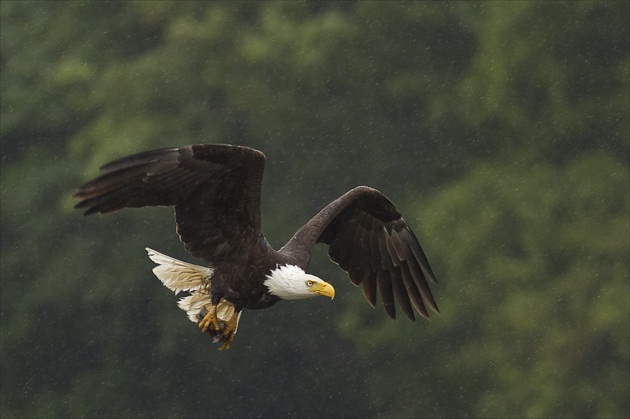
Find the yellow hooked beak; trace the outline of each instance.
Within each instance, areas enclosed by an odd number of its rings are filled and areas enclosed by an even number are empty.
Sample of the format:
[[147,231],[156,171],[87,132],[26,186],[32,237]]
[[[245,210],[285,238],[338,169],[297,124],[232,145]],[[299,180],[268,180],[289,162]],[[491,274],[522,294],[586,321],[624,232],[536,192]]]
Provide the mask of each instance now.
[[323,296],[330,297],[332,301],[333,298],[334,300],[335,292],[333,286],[325,282],[320,282],[322,283],[315,283],[312,287],[311,293],[312,292]]

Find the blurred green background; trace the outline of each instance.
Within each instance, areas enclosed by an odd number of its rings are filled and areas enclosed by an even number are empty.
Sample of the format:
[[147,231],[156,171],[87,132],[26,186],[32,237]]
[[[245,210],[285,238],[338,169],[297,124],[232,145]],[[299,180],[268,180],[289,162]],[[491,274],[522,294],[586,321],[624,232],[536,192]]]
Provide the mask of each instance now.
[[[195,2],[163,1],[33,2],[4,0],[1,4],[1,390],[0,415],[13,417],[629,417],[629,48],[629,15],[627,2]],[[263,223],[270,242],[277,248],[325,204],[359,183],[376,187],[394,201],[418,235],[441,284],[433,290],[443,313],[427,321],[389,320],[381,306],[373,309],[319,247],[309,271],[335,284],[338,298],[281,303],[267,310],[245,312],[232,349],[219,352],[175,304],[176,298],[153,276],[144,246],[193,262],[176,237],[171,209],[148,208],[86,218],[72,208],[73,188],[97,174],[97,167],[114,158],[147,149],[195,143],[234,143],[259,148],[268,156],[263,193]]]

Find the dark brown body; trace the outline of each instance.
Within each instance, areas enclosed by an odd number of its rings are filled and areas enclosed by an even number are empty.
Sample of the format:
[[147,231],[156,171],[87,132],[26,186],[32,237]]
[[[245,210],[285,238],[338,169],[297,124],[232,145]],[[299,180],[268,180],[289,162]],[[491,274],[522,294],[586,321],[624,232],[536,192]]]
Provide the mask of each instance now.
[[237,312],[243,308],[252,309],[262,309],[267,308],[281,300],[270,293],[264,282],[269,274],[280,265],[287,264],[287,260],[268,246],[265,240],[265,246],[261,246],[261,253],[251,254],[243,254],[240,259],[240,263],[231,263],[227,265],[218,264],[212,278],[211,294],[217,298],[223,297],[236,306]]

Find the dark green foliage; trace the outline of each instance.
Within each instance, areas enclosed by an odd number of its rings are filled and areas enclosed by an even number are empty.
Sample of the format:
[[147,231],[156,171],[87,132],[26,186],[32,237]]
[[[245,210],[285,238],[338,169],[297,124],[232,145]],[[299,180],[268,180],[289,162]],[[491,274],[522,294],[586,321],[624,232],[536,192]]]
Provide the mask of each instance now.
[[[628,6],[623,2],[257,2],[38,2],[1,1],[1,165],[1,417],[416,417],[420,416],[539,417],[628,417],[629,229]],[[236,143],[258,148],[268,156],[263,197],[263,230],[277,248],[316,211],[350,188],[362,183],[378,188],[396,204],[416,232],[440,282],[434,293],[442,313],[428,322],[389,321],[382,306],[371,309],[339,269],[328,262],[324,248],[317,249],[310,271],[336,285],[337,299],[282,303],[268,310],[244,313],[232,350],[219,353],[175,305],[175,297],[153,277],[145,246],[191,261],[176,238],[171,210],[151,208],[85,218],[72,209],[71,192],[111,159],[142,150],[193,143]]]

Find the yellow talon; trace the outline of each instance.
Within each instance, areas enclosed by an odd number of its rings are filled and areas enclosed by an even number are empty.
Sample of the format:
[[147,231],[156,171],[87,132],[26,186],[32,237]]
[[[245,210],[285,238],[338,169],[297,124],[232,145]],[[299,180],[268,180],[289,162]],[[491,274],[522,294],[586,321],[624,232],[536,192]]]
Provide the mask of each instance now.
[[228,349],[230,348],[230,345],[234,338],[238,322],[238,313],[234,313],[230,319],[225,323],[225,327],[221,334],[223,342],[224,342],[223,346],[219,348],[219,350]]
[[202,328],[202,332],[205,333],[208,329],[210,325],[214,325],[214,329],[217,333],[219,331],[219,327],[218,320],[216,314],[217,307],[214,305],[212,305],[207,313],[204,317],[199,323],[199,327]]
[[[233,314],[227,322],[217,317],[217,306],[211,305],[206,315],[199,321],[198,326],[202,329],[202,333],[208,332],[215,338],[214,342],[220,341],[224,343],[218,350],[229,349],[238,325],[238,313]],[[209,331],[211,325],[213,329]]]

